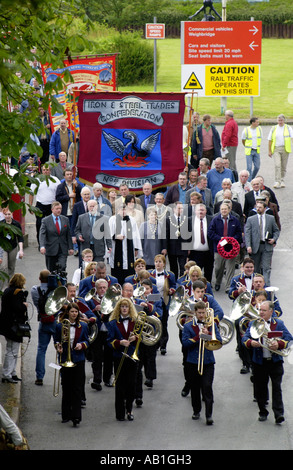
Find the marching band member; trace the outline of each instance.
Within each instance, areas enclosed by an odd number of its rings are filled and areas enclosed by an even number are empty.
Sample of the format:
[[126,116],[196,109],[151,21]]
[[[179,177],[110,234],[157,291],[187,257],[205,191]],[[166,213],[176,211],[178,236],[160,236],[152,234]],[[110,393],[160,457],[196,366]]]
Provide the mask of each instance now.
[[[136,398],[136,405],[138,398],[142,399],[142,386],[139,385],[142,384],[142,373],[141,371],[143,367],[146,379],[144,384],[149,388],[153,388],[153,380],[157,379],[156,357],[158,345],[156,344],[150,346],[145,344],[141,343],[139,351],[140,351],[140,358],[138,372],[138,381],[137,386],[138,394]],[[142,310],[148,315],[153,315],[160,319],[161,319],[163,312],[163,302],[162,297],[159,301],[153,302],[147,299],[148,295],[152,294],[153,290],[153,286],[152,282],[148,278],[141,283],[145,290],[143,299],[135,299],[135,303],[139,304]]]
[[[128,276],[124,279],[124,283],[130,283],[134,285],[135,286],[140,283],[139,273],[146,270],[146,263],[144,259],[140,258],[137,258],[134,264],[135,274]],[[155,279],[152,275],[151,277],[151,280],[155,285],[156,281]]]
[[[214,310],[214,322],[218,325],[224,315],[224,311],[216,300],[213,296],[205,292],[205,284],[199,280],[194,282],[192,286],[193,290],[192,289],[192,294],[189,298],[190,302],[191,301],[197,302],[202,301]],[[187,396],[189,392],[191,387],[188,379],[188,375],[186,367],[187,355],[188,351],[184,347],[182,340],[182,334],[179,333],[179,337],[182,344],[183,362],[183,370],[185,379],[185,383],[181,393],[182,396],[185,397]]]
[[113,357],[112,350],[108,345],[107,341],[108,333],[107,326],[108,316],[103,314],[101,307],[102,300],[108,288],[108,282],[104,279],[98,279],[95,284],[96,292],[94,300],[90,300],[93,314],[95,314],[96,322],[98,326],[98,334],[94,341],[90,345],[90,354],[92,362],[93,380],[90,387],[98,391],[102,391],[102,387],[101,383],[103,378],[104,383],[107,387],[111,387],[111,379],[113,368]]
[[173,272],[166,270],[166,259],[164,255],[159,254],[154,257],[155,269],[149,271],[151,275],[156,279],[156,285],[160,294],[163,299],[163,304],[162,327],[163,327],[162,336],[160,342],[160,346],[161,354],[164,355],[166,354],[167,350],[166,348],[169,336],[168,333],[168,319],[169,315],[168,310],[171,296],[175,292],[176,288],[176,278]]
[[[215,364],[214,352],[203,347],[203,355],[204,353],[202,375],[199,370],[199,365],[201,360],[200,353],[200,334],[211,335],[212,326],[207,327],[205,324],[207,313],[206,303],[202,301],[198,301],[195,305],[195,314],[193,320],[185,323],[182,336],[182,343],[187,352],[186,365],[188,381],[191,388],[191,399],[193,411],[192,419],[199,420],[202,406],[201,403],[201,392],[205,405],[206,425],[213,425],[212,413],[213,411],[213,384]],[[216,324],[214,324],[216,337],[219,342],[222,341]]]
[[232,278],[229,290],[228,295],[231,300],[235,300],[241,293],[247,291],[251,292],[254,288],[254,277],[257,275],[254,272],[254,260],[249,257],[244,258],[242,265],[243,271],[239,274]]
[[196,262],[191,260],[185,264],[184,269],[185,269],[184,274],[177,279],[177,287],[183,283],[184,282],[188,280],[189,269],[193,266],[196,266]]
[[[253,322],[250,322],[242,341],[247,348],[252,348],[253,354],[252,358],[253,364],[255,393],[259,409],[259,421],[265,421],[269,413],[266,407],[267,397],[267,385],[270,378],[272,386],[272,407],[276,424],[281,424],[284,420],[284,406],[282,396],[281,383],[284,372],[283,363],[283,358],[280,352],[284,351],[289,345],[293,338],[291,334],[285,326],[283,321],[277,318],[272,317],[273,311],[273,303],[269,301],[265,301],[260,306],[259,312],[260,316],[266,323],[265,334],[260,336],[258,340],[252,338],[251,333],[251,329]],[[265,345],[266,339],[266,334],[270,343]]]
[[[232,278],[228,295],[231,300],[235,301],[239,296],[245,292],[252,293],[255,286],[255,279],[257,275],[254,271],[254,261],[251,257],[247,257],[243,260],[242,267],[242,272]],[[239,323],[242,317],[235,321],[235,326],[237,346],[237,351],[240,359],[242,363],[242,366],[240,370],[240,374],[246,374],[250,372],[252,366],[251,359],[251,355],[249,351],[244,346],[242,342],[242,338],[243,334],[239,328]]]
[[107,274],[106,271],[106,266],[105,262],[99,261],[96,265],[96,269],[94,274],[88,276],[81,280],[80,284],[79,285],[79,295],[80,297],[84,297],[95,285],[96,280],[102,278],[107,280],[108,284],[108,286],[118,283],[118,279],[115,277]]
[[[188,275],[186,279],[186,280],[181,283],[185,288],[189,296],[192,295],[193,289],[193,283],[198,280],[202,277],[202,271],[200,267],[196,265],[191,267],[190,267]],[[211,295],[213,295],[213,293],[210,282],[206,281],[206,292]],[[180,285],[181,284],[177,283],[177,288],[179,284]]]
[[[62,394],[62,423],[72,421],[74,426],[80,423],[82,418],[81,413],[81,406],[84,386],[85,368],[85,352],[89,345],[88,338],[88,328],[86,323],[80,321],[80,313],[77,303],[70,303],[67,307],[56,326],[56,330],[54,340],[55,348],[60,355]],[[73,367],[67,367],[68,357],[71,357],[71,361],[76,365]],[[64,329],[68,331],[64,335]]]
[[122,298],[117,303],[110,317],[108,325],[108,344],[113,349],[115,380],[115,407],[116,419],[119,421],[125,421],[125,411],[130,422],[134,419],[132,412],[133,402],[135,398],[135,391],[137,371],[137,362],[130,357],[134,353],[137,341],[137,337],[133,332],[137,318],[136,308],[129,298]]

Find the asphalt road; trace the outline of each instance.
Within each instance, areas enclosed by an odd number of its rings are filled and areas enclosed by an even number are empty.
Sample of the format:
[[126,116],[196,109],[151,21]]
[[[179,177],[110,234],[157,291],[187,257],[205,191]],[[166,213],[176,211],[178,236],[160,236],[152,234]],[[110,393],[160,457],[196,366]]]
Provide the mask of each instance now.
[[[182,355],[175,318],[169,318],[169,339],[167,356],[157,355],[158,376],[152,389],[144,388],[143,407],[134,409],[134,422],[116,422],[114,411],[114,388],[105,387],[99,392],[92,390],[90,384],[92,377],[90,362],[86,366],[86,391],[87,403],[79,428],[73,428],[71,424],[61,424],[61,396],[53,397],[54,370],[48,364],[55,361],[55,351],[51,342],[48,350],[46,363],[47,367],[43,387],[34,385],[38,322],[35,310],[31,319],[32,337],[22,359],[22,381],[20,427],[28,439],[32,450],[90,450],[122,452],[127,449],[131,451],[181,451],[185,454],[194,449],[235,450],[293,450],[293,401],[292,396],[293,374],[293,355],[284,360],[285,373],[283,381],[283,394],[286,421],[280,426],[275,424],[270,402],[269,407],[270,412],[269,419],[263,423],[258,422],[258,410],[252,395],[252,386],[249,375],[240,375],[241,364],[236,351],[236,339],[215,353],[216,365],[214,385],[214,426],[206,426],[203,412],[200,421],[193,421],[190,397],[181,398],[181,390],[184,384],[182,368]],[[271,284],[280,288],[277,294],[284,313],[282,318],[289,330],[293,333],[293,319],[291,313],[292,265],[292,187],[290,183],[293,170],[292,162],[289,158],[288,168],[287,187],[276,192],[281,209],[280,213],[282,232],[273,257]],[[26,221],[29,235],[29,246],[25,251],[25,258],[17,263],[17,270],[26,275],[28,291],[38,281],[38,272],[45,267],[44,257],[36,250],[34,220],[28,217]],[[267,143],[268,127],[264,127],[264,139],[261,151],[262,160],[260,174],[264,176],[266,185],[272,187],[274,182],[274,169],[272,160],[267,156]],[[214,295],[229,317],[232,303],[222,289]],[[246,167],[243,148],[239,147],[237,159],[238,171]],[[68,281],[77,267],[77,258],[69,257],[68,262]]]

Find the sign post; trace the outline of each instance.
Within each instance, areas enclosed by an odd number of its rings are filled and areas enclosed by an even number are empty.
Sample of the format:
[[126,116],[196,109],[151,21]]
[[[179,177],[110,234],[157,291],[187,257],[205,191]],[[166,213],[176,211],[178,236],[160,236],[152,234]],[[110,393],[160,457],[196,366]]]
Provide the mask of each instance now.
[[154,92],[158,91],[157,90],[157,45],[156,40],[159,39],[164,39],[165,37],[165,24],[157,24],[156,21],[156,17],[154,17],[154,23],[147,23],[146,26],[146,32],[145,30],[146,39],[154,39]]

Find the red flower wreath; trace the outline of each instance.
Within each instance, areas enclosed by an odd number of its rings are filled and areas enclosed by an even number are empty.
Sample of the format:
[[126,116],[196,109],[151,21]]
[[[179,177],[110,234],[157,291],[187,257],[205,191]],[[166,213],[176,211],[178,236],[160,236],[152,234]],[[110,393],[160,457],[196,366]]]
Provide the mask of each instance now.
[[238,241],[235,238],[231,237],[225,237],[225,239],[227,243],[222,245],[223,239],[221,239],[217,246],[217,250],[220,255],[221,256],[226,259],[232,259],[236,257],[239,254],[240,250],[240,245]]

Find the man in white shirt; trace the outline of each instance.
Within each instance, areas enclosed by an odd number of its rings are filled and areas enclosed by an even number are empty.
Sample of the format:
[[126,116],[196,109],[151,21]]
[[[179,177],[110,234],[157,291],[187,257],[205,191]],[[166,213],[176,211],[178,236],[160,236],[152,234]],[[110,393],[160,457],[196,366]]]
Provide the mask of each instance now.
[[275,181],[274,188],[285,188],[284,178],[285,179],[288,158],[291,151],[291,141],[293,137],[293,132],[292,128],[285,123],[285,116],[281,113],[277,118],[277,125],[273,126],[270,131],[268,138],[269,144],[269,150],[268,148],[269,157],[274,157],[275,171]]
[[193,229],[192,238],[192,247],[190,251],[189,258],[190,260],[194,260],[200,268],[204,270],[204,276],[206,277],[207,281],[211,282],[212,277],[214,260],[213,251],[210,249],[209,242],[207,235],[207,231],[209,224],[212,219],[212,216],[208,216],[206,206],[203,204],[197,204],[195,210],[195,216],[192,222]]
[[[39,243],[39,233],[41,225],[42,219],[47,216],[51,214],[51,204],[55,201],[57,188],[61,181],[56,177],[51,175],[51,170],[49,164],[44,164],[42,167],[42,175],[40,178],[41,181],[38,188],[36,184],[31,184],[31,189],[33,193],[37,187],[36,198],[36,207],[41,211],[42,215],[36,215],[36,223],[37,239]],[[29,197],[29,204],[33,205],[34,196],[31,194]]]

